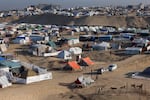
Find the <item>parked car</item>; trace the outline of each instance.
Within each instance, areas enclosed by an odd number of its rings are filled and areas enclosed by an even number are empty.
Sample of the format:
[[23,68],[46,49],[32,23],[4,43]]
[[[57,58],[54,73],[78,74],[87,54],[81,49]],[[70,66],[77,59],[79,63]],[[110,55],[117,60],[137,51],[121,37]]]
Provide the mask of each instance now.
[[117,64],[112,64],[108,66],[108,70],[111,71],[118,69],[117,68]]

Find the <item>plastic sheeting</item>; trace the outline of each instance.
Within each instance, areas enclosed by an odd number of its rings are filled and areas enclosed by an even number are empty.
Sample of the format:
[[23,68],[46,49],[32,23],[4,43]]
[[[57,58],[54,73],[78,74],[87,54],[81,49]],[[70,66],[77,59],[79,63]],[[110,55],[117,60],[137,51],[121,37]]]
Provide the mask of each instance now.
[[70,51],[71,53],[76,55],[81,54],[82,54],[82,49],[78,47],[73,47],[69,49],[69,53]]
[[6,76],[4,75],[2,76],[0,76],[0,84],[2,88],[8,87],[12,85],[8,80]]

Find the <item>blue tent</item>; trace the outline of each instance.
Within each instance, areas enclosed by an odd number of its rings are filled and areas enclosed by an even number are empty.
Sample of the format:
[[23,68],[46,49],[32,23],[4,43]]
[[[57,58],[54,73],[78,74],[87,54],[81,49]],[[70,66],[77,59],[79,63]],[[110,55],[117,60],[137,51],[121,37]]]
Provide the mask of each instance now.
[[0,57],[0,61],[2,61],[7,60],[3,57]]

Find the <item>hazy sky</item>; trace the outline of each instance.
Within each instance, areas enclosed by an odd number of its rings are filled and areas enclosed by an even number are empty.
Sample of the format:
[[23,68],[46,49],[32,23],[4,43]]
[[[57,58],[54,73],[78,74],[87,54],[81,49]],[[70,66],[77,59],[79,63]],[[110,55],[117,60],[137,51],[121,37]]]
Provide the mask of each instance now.
[[117,5],[121,5],[136,4],[142,3],[146,4],[150,4],[150,0],[0,0],[0,10],[6,10],[11,9],[24,8],[28,6],[29,5],[40,4],[38,3],[45,4],[58,4],[62,6],[62,7],[66,7],[69,8],[67,7],[83,6],[102,6]]

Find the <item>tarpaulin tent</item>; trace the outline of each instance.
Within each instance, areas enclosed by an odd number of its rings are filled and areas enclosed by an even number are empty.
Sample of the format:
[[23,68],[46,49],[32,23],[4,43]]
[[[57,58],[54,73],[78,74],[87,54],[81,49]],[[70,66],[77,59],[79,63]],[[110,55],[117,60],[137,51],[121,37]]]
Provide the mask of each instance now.
[[111,46],[109,45],[111,44],[107,42],[103,42],[99,44],[96,44],[92,46],[93,50],[108,50]]
[[80,70],[81,69],[80,65],[77,65],[79,64],[75,61],[69,61],[65,67],[63,68],[65,69],[70,70],[74,69],[72,70]]
[[73,54],[77,55],[82,53],[82,49],[78,47],[73,47],[69,49],[69,53],[70,52]]
[[79,76],[81,77],[78,77],[76,81],[74,83],[79,86],[79,85],[83,87],[90,85],[95,82],[91,77]]
[[0,66],[5,66],[13,69],[18,68],[22,67],[20,66],[22,65],[18,62],[14,62],[6,60],[1,60],[0,62]]
[[67,59],[72,59],[71,53],[69,51],[63,50],[65,51],[61,51],[58,55],[57,57],[62,59],[69,60]]
[[84,66],[89,66],[94,64],[94,62],[88,57],[84,58],[82,58],[80,64]]
[[150,76],[150,67],[147,67],[144,71],[140,73],[140,74],[148,76]]
[[12,85],[12,83],[10,83],[5,75],[1,76],[0,77],[0,84],[2,88],[8,87]]
[[112,40],[113,39],[112,35],[103,35],[99,36],[99,41],[107,41],[108,42]]
[[79,39],[74,38],[70,38],[69,40],[68,38],[68,45],[72,45],[77,44],[79,43]]
[[142,52],[142,48],[138,47],[128,47],[126,48],[125,49],[125,54],[140,54]]
[[56,44],[52,41],[50,41],[45,44],[48,45],[54,48],[56,48]]

